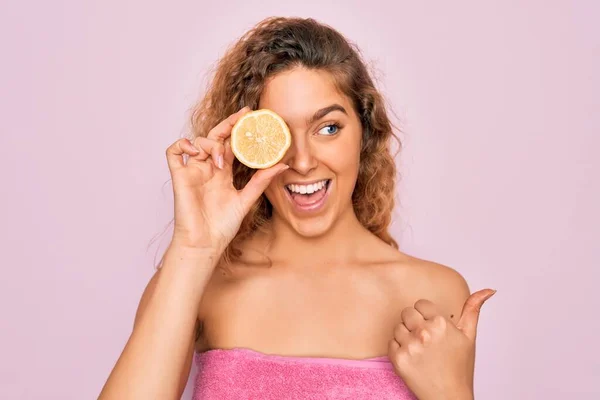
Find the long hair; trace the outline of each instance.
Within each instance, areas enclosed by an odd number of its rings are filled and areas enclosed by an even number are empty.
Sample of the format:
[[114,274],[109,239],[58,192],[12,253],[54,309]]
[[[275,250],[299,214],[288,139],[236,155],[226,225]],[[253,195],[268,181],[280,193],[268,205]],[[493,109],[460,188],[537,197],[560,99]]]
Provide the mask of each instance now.
[[[388,231],[395,200],[396,166],[391,152],[390,139],[396,139],[400,149],[402,143],[394,133],[382,96],[376,88],[358,49],[336,30],[313,19],[271,17],[260,22],[232,45],[218,63],[203,97],[192,110],[190,140],[200,136],[206,137],[211,129],[221,121],[245,106],[256,109],[267,79],[278,73],[296,67],[327,71],[333,76],[337,89],[350,98],[362,124],[363,133],[359,172],[352,197],[353,207],[358,219],[362,225],[385,242],[397,249],[397,244]],[[245,217],[237,234],[222,256],[225,261],[232,261],[240,256],[239,245],[256,231],[266,227],[272,215],[272,207],[264,193]],[[249,180],[255,171],[234,160],[233,171],[233,184],[240,190]]]

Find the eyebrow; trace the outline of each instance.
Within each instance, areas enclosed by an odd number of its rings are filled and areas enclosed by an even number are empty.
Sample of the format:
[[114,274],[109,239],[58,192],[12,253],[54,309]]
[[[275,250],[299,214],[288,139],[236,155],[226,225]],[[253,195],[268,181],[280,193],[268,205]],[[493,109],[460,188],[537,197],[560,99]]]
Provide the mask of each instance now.
[[315,112],[313,116],[308,120],[308,125],[310,125],[324,117],[328,114],[334,111],[339,111],[347,115],[348,115],[345,109],[345,108],[338,104],[333,104],[331,105],[323,108]]

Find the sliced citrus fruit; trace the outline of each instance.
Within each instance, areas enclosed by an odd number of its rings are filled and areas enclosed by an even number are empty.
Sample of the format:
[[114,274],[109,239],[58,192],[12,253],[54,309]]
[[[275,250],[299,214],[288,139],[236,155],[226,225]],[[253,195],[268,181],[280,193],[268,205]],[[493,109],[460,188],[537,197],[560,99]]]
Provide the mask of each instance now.
[[230,142],[232,151],[236,158],[243,164],[251,168],[258,169],[263,169],[271,167],[281,160],[291,145],[291,135],[288,127],[284,120],[276,113],[268,109],[259,110],[248,112],[239,119],[232,129]]

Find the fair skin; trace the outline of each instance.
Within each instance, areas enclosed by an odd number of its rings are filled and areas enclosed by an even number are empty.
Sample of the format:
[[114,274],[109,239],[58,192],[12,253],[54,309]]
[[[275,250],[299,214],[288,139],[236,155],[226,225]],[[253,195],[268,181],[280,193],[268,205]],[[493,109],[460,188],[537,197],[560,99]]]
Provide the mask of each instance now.
[[[207,138],[197,138],[192,145],[180,140],[167,151],[175,192],[175,232],[163,265],[150,282],[141,299],[132,335],[99,398],[139,399],[160,393],[162,398],[180,398],[189,373],[193,351],[242,347],[269,354],[357,359],[388,355],[397,373],[420,399],[471,399],[475,332],[478,309],[491,291],[481,291],[471,296],[463,276],[447,266],[412,257],[390,247],[362,226],[353,211],[351,197],[359,167],[362,127],[350,100],[337,90],[327,72],[297,68],[272,76],[261,95],[259,108],[269,108],[283,117],[292,132],[292,145],[279,165],[259,172],[241,193],[230,186],[232,155],[226,142],[232,124],[248,110],[242,110],[212,130]],[[219,256],[235,234],[247,210],[263,191],[274,208],[270,231],[256,235],[243,244],[244,256],[225,272],[217,268]],[[329,179],[327,198],[317,211],[298,208],[287,192],[286,185],[314,182]],[[197,321],[202,323],[201,337],[195,344],[192,337]],[[189,154],[188,166],[183,163],[181,154]],[[317,120],[310,121],[318,110],[324,110]]]

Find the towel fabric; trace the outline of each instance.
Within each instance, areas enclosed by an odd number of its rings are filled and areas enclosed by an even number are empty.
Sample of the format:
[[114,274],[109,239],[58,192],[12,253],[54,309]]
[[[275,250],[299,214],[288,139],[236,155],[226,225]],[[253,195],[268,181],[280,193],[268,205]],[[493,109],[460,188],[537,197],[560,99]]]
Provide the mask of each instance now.
[[195,361],[198,367],[194,390],[193,400],[226,400],[230,399],[291,400],[343,399],[362,400],[370,399],[385,400],[417,400],[393,369],[387,356],[361,360],[281,356],[271,355],[244,348],[234,349],[215,349],[195,354]]

